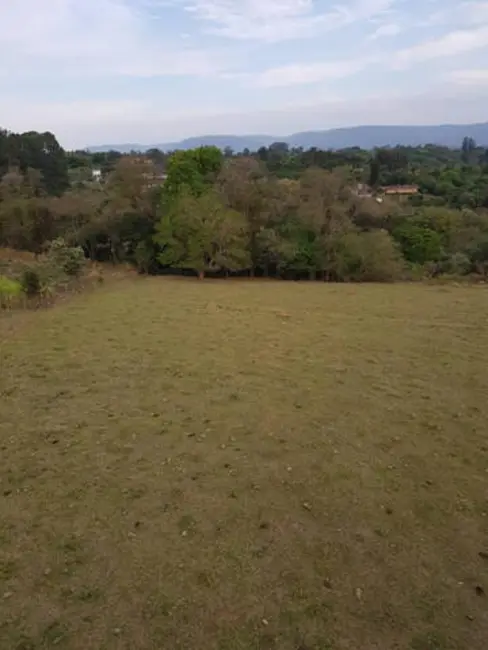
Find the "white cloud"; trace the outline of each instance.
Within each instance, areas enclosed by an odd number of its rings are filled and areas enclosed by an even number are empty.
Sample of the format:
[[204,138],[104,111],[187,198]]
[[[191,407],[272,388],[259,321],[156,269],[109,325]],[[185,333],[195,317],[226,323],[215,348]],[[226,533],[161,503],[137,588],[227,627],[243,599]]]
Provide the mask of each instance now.
[[441,8],[434,11],[427,16],[423,18],[416,24],[421,27],[462,26],[479,26],[488,23],[488,0],[467,0],[462,2],[456,1],[449,6],[445,3],[441,3]]
[[2,100],[2,108],[12,116],[14,127],[18,124],[20,129],[23,122],[28,118],[34,128],[45,126],[47,122],[57,123],[61,126],[75,122],[80,125],[90,125],[100,122],[108,122],[114,119],[116,120],[123,117],[128,118],[134,114],[140,119],[147,104],[139,100],[87,100],[65,101],[46,101],[36,103],[34,112],[29,104],[7,97]]
[[0,73],[11,73],[13,60],[16,65],[17,73],[37,71],[45,67],[59,74],[86,74],[92,77],[101,74],[116,74],[138,76],[189,74],[206,75],[223,65],[210,53],[175,43],[165,43],[149,35],[142,15],[125,0],[49,0],[49,4],[40,10],[39,4],[41,0],[17,0],[8,3],[0,0]]
[[36,130],[40,132],[49,131],[54,132],[60,141],[68,147],[84,147],[88,142],[105,141],[104,133],[117,125],[122,135],[121,124],[126,128],[132,127],[136,129],[140,125],[156,118],[155,112],[143,102],[138,100],[87,100],[65,101],[39,101],[35,103],[35,111],[31,104],[13,97],[3,97],[2,102],[2,118],[8,121],[8,128],[13,131]]
[[461,4],[459,13],[463,20],[474,25],[479,25],[488,23],[488,1],[468,1]]
[[82,147],[92,144],[133,142],[147,144],[174,141],[188,136],[212,133],[270,133],[278,136],[300,131],[369,124],[418,124],[465,123],[485,120],[488,90],[472,92],[468,87],[461,93],[438,85],[425,94],[380,94],[363,96],[359,102],[333,97],[313,103],[295,99],[283,105],[273,105],[255,111],[220,111],[216,108],[202,110],[200,106],[187,106],[181,111],[161,111],[159,105],[147,102],[56,102],[36,105],[36,111],[32,112],[22,102],[8,101],[2,105],[13,118],[12,127],[21,131],[25,127],[55,132],[64,147]]
[[296,38],[302,38],[316,35],[344,27],[357,21],[364,21],[384,13],[392,7],[396,0],[345,0],[336,4],[331,10],[324,12],[317,11],[318,3],[314,0],[174,0],[182,4],[198,19],[210,24],[209,31],[218,35],[236,39],[260,40],[270,42],[276,42]]
[[364,57],[363,59],[312,63],[310,64],[294,64],[277,67],[266,70],[257,75],[252,78],[252,83],[260,87],[270,87],[287,86],[313,83],[329,79],[337,79],[354,74],[362,70],[368,65],[373,62],[373,59]]
[[390,37],[398,35],[402,30],[399,24],[392,23],[387,23],[379,26],[376,31],[369,36],[369,40],[375,40],[379,38],[386,37]]
[[[457,110],[465,121],[475,119],[466,93],[485,92],[487,72],[467,53],[488,48],[488,0],[424,0],[420,9],[413,0],[0,0],[0,75],[2,124],[17,131],[27,129],[53,130],[69,145],[112,140],[164,140],[206,131],[272,131],[281,124],[290,124],[283,131],[306,127],[290,121],[286,111],[273,110],[273,119],[265,111],[279,105],[286,93],[275,89],[309,84],[298,93],[288,93],[316,106],[315,127],[369,122],[367,88],[375,88],[387,98],[390,81],[396,87],[412,83],[413,75],[392,74],[392,68],[403,69],[417,65],[420,72],[423,61],[442,58],[445,79],[460,97]],[[182,75],[211,77],[211,90],[195,102],[195,85],[170,81],[136,82],[136,78]],[[418,30],[420,23],[441,8],[445,11],[435,19],[435,37],[427,41],[428,30]],[[326,81],[340,78],[349,100],[332,102],[334,87]],[[392,53],[396,39],[387,40],[401,32],[413,45]],[[407,104],[404,97],[396,106],[395,121],[408,121]],[[435,81],[426,66],[424,74],[417,75],[417,91]],[[374,60],[377,69],[347,83],[346,78],[366,69]],[[420,121],[432,108],[422,103],[422,111],[415,110]],[[314,112],[296,108],[295,115],[310,115]],[[325,97],[329,100],[325,113],[319,113]],[[448,74],[453,65],[468,68]],[[375,119],[386,122],[388,114],[384,112]],[[374,101],[375,111],[381,105],[381,97]],[[385,72],[385,84],[376,81]],[[442,106],[435,113],[442,119]],[[460,107],[461,98],[465,105],[464,113]],[[361,60],[358,51],[367,53]]]
[[488,85],[488,68],[483,69],[473,69],[457,70],[453,71],[446,76],[448,80],[461,85],[474,86],[483,86]]
[[394,67],[403,68],[429,60],[438,58],[454,56],[465,53],[488,46],[488,26],[484,26],[478,29],[474,29],[458,30],[450,32],[438,38],[427,41],[399,51],[394,55],[392,63]]

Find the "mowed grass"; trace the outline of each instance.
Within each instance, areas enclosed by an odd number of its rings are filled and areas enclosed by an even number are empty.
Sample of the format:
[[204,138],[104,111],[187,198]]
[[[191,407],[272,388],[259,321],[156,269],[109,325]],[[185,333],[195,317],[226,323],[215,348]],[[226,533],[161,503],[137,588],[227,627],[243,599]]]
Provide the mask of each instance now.
[[155,278],[122,280],[43,312],[3,316],[0,322],[0,648],[7,650],[62,648],[69,650],[393,650],[483,650],[488,644],[488,295],[487,287],[333,285],[305,283],[211,281]]

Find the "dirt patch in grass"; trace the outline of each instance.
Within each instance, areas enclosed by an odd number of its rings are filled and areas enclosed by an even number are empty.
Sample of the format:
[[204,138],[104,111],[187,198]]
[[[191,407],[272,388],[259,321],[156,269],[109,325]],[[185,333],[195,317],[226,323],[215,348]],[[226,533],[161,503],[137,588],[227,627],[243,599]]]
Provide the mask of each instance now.
[[11,650],[86,649],[305,650],[483,650],[488,636],[488,403],[488,292],[482,287],[368,286],[152,279],[122,280],[47,311],[19,315],[22,327],[0,326],[0,645]]

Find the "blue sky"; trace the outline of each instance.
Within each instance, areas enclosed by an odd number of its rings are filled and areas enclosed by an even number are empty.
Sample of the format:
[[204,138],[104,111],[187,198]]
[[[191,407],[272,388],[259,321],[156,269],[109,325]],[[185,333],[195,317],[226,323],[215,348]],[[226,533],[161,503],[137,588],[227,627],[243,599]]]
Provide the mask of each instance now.
[[270,133],[281,135],[301,130],[374,123],[424,123],[486,121],[488,117],[488,0],[14,0],[0,0],[0,126],[13,130],[41,129],[54,131],[66,147],[112,142],[162,142],[205,133]]

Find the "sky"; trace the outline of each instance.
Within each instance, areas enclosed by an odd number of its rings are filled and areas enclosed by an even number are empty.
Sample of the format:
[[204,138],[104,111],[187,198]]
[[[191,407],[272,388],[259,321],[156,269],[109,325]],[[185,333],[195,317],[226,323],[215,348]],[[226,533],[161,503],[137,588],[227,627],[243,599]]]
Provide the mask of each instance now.
[[14,131],[37,130],[54,132],[66,148],[108,143],[162,143],[193,135],[262,133],[285,135],[298,131],[366,124],[425,124],[488,121],[488,0],[0,0],[0,127]]

